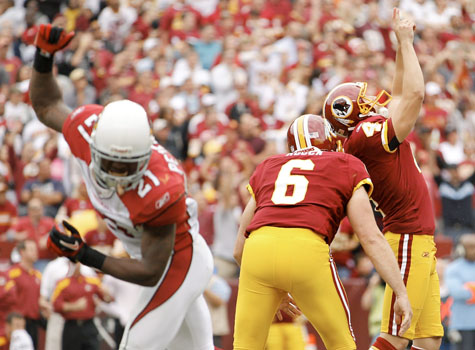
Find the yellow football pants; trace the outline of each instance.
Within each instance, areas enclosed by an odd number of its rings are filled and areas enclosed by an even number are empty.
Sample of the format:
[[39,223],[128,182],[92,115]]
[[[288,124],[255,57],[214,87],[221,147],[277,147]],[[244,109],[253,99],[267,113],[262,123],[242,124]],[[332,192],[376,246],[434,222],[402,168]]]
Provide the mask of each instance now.
[[253,231],[245,243],[243,254],[236,309],[234,337],[234,350],[260,350],[264,348],[271,323],[283,296],[290,292],[297,305],[319,333],[328,350],[352,350],[356,349],[353,333],[351,328],[348,304],[345,292],[337,274],[335,265],[330,260],[329,247],[322,237],[307,229],[297,228],[281,228],[266,226]]

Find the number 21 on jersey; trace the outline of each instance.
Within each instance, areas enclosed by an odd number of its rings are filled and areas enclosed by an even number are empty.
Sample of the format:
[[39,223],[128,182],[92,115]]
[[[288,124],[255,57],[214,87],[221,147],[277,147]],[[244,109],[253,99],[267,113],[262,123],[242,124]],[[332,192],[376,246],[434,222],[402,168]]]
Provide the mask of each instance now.
[[[271,199],[274,204],[281,205],[281,204],[292,205],[303,201],[307,192],[309,181],[304,175],[295,175],[291,174],[292,170],[296,168],[302,170],[312,171],[314,169],[315,165],[313,161],[309,159],[292,159],[285,163],[281,168],[275,182],[275,188],[273,193]],[[291,194],[287,194],[289,186],[293,186],[293,190]]]

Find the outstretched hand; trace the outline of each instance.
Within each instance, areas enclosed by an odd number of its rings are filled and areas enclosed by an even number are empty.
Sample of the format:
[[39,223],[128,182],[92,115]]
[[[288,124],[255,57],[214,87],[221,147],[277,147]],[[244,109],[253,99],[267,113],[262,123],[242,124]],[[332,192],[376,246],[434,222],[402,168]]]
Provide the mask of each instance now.
[[70,42],[73,38],[75,34],[74,32],[66,33],[62,28],[53,26],[50,24],[40,24],[39,29],[36,35],[34,43],[36,47],[41,50],[42,55],[48,56],[52,56],[56,52],[66,47]]
[[416,28],[414,21],[408,18],[401,17],[400,11],[397,7],[393,9],[392,23],[393,29],[395,32],[399,44],[405,41],[413,42],[414,36],[414,32]]

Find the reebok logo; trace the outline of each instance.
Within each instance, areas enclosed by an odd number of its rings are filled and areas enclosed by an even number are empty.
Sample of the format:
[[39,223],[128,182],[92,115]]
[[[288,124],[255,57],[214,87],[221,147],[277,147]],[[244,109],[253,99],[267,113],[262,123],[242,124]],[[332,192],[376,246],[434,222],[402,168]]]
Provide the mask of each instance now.
[[62,240],[60,240],[60,244],[66,248],[70,249],[75,251],[79,249],[79,243],[77,241],[73,244],[66,242]]

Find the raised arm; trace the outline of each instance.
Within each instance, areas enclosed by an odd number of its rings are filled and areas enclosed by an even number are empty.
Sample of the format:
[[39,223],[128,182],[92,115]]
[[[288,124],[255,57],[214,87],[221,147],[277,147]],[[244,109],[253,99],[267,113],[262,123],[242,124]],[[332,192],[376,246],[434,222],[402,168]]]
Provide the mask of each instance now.
[[354,193],[347,206],[347,213],[351,224],[365,252],[371,260],[376,270],[383,280],[391,286],[396,296],[395,312],[397,317],[396,322],[401,324],[401,328],[399,334],[401,336],[409,329],[412,317],[412,310],[408,298],[407,291],[403,282],[399,268],[393,252],[376,224],[365,188],[360,187]]
[[73,38],[74,33],[70,33],[66,34],[61,28],[53,27],[49,24],[41,24],[35,39],[35,44],[37,48],[34,61],[32,76],[30,83],[30,99],[34,110],[40,121],[49,127],[61,133],[63,124],[70,112],[70,109],[65,104],[62,99],[62,93],[52,73],[54,53],[66,47]]
[[396,55],[395,66],[395,73],[393,78],[392,91],[391,90],[392,99],[389,105],[388,104],[389,115],[393,115],[395,110],[397,110],[402,97],[403,77],[404,70],[401,50],[401,46],[398,44]]
[[401,142],[407,137],[413,128],[418,117],[421,109],[424,96],[424,80],[421,68],[413,46],[414,32],[415,25],[412,20],[400,18],[399,10],[394,8],[393,17],[393,27],[397,37],[398,43],[398,47],[396,59],[396,71],[393,83],[393,90],[394,98],[389,108],[389,117],[392,118],[394,130],[398,141]]

